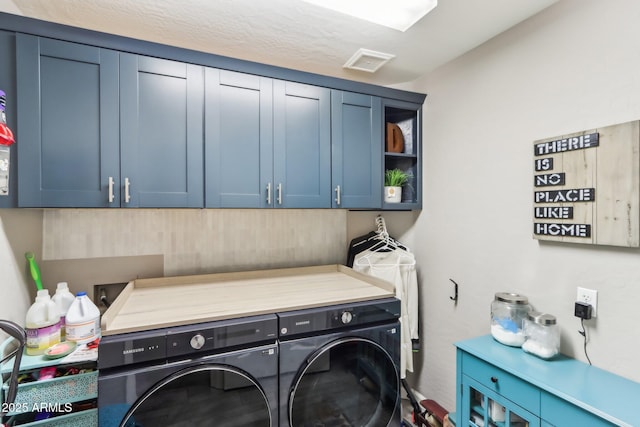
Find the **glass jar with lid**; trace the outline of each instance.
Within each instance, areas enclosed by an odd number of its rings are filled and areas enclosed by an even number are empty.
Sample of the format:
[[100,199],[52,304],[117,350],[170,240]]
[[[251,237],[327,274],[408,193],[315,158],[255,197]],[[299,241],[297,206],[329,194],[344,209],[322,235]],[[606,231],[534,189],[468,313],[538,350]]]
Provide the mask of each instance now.
[[522,350],[535,355],[544,359],[549,359],[558,354],[560,346],[560,332],[554,315],[537,312],[530,312],[527,318],[524,322],[524,327],[525,341],[522,346]]
[[501,292],[495,294],[495,298],[491,305],[491,334],[497,341],[503,344],[516,347],[521,347],[525,340],[523,329],[523,323],[531,310],[527,297],[513,293]]

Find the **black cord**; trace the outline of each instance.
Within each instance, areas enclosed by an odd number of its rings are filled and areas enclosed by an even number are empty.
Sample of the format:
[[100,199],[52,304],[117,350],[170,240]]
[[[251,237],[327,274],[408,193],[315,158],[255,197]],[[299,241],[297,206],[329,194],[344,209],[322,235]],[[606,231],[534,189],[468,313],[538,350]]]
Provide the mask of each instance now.
[[592,365],[591,361],[587,352],[587,334],[586,329],[584,325],[584,319],[581,318],[581,323],[582,329],[583,330],[578,332],[584,337],[584,343],[583,348],[584,346],[584,352],[590,366],[591,365]]

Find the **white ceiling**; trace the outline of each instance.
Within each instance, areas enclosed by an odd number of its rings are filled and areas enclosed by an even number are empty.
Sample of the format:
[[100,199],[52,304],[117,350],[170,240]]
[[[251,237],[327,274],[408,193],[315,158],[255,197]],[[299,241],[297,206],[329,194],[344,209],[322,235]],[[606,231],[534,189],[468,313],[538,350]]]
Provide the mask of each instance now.
[[[44,20],[237,58],[337,77],[383,85],[391,85],[413,80],[470,50],[559,0],[440,0],[437,8],[404,33],[321,8],[299,0],[0,0],[0,10]],[[375,74],[344,69],[343,65],[360,48],[394,54],[394,58]]]

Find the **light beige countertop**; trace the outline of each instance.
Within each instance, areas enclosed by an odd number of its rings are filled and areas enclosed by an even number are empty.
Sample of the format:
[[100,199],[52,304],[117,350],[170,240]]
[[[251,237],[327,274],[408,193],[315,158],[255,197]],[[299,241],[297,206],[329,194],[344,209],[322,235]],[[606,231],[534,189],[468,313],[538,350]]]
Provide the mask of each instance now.
[[102,336],[218,320],[301,309],[391,297],[395,295],[393,285],[385,281],[356,272],[342,265],[321,266],[187,276],[132,280],[103,315],[101,320]]

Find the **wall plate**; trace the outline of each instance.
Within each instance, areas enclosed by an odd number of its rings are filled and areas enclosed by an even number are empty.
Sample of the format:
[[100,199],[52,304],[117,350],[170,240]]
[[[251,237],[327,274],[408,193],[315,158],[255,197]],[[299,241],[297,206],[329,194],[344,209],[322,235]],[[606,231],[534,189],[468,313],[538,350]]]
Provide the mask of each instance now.
[[576,302],[582,302],[588,304],[592,306],[592,310],[591,317],[595,318],[597,314],[597,290],[593,290],[581,287],[578,287],[577,290]]

